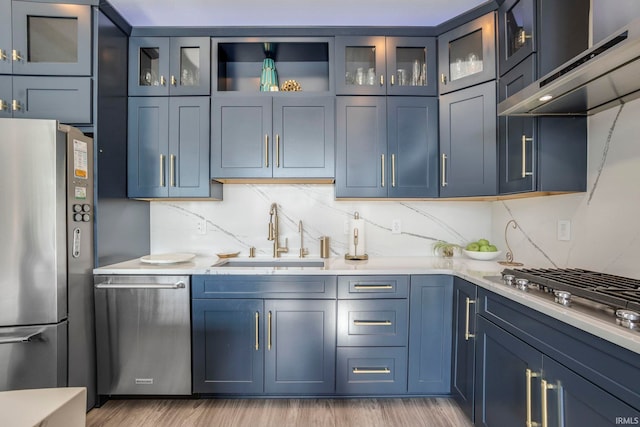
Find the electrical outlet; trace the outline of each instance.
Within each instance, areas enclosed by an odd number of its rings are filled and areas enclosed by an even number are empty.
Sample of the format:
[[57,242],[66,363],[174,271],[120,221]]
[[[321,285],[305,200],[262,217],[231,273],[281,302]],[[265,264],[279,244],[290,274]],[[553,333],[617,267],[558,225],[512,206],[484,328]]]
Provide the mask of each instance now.
[[206,220],[204,219],[198,219],[197,222],[196,226],[198,234],[202,235],[206,234]]
[[395,220],[392,220],[391,230],[392,234],[401,234],[402,230],[402,224],[401,220],[397,219],[393,219]]
[[557,225],[557,240],[562,241],[570,241],[571,239],[571,221],[569,220],[558,220]]

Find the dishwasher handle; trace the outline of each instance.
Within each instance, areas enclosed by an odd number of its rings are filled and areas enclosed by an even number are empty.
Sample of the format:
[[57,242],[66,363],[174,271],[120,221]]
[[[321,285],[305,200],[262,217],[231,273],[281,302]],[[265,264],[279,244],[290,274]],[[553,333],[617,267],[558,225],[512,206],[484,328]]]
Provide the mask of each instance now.
[[95,285],[96,289],[154,289],[183,289],[187,286],[184,282],[180,281],[173,284],[151,284],[153,283],[146,284],[142,283],[136,284],[132,284],[124,283],[120,284],[100,283]]

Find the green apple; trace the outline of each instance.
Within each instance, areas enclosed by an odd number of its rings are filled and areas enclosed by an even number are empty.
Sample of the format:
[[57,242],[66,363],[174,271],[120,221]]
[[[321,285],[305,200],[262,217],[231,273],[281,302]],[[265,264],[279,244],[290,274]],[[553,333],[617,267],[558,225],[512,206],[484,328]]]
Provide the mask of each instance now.
[[465,249],[469,251],[479,251],[480,247],[477,242],[472,242],[468,244]]
[[498,250],[496,246],[491,244],[490,246],[489,244],[489,252],[497,252]]
[[488,240],[483,238],[484,239],[480,239],[476,242],[481,246],[483,246],[483,245],[487,246],[491,243]]
[[490,252],[490,249],[488,245],[481,245],[479,249],[480,252]]

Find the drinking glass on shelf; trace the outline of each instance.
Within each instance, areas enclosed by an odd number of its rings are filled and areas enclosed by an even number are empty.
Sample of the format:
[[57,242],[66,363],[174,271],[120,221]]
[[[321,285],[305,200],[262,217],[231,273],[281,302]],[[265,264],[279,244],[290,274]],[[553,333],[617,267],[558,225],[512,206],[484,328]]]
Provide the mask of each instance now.
[[415,86],[419,85],[420,77],[420,62],[417,58],[413,63],[411,82],[411,86]]
[[367,84],[373,86],[375,83],[375,69],[373,68],[369,68],[367,72]]
[[365,80],[364,71],[365,70],[361,67],[358,67],[356,70],[356,84],[359,85],[363,85]]
[[405,69],[398,69],[397,72],[398,85],[401,86],[406,86],[407,84],[407,74]]

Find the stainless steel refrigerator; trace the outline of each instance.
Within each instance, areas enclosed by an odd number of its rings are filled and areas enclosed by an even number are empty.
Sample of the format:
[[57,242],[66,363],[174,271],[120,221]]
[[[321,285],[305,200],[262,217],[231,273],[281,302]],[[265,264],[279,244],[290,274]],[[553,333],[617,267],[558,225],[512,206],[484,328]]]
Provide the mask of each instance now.
[[93,140],[76,129],[50,120],[14,119],[0,119],[0,391],[33,388],[76,386],[87,386],[88,407],[94,406],[95,392],[95,344],[93,310],[93,171]]

